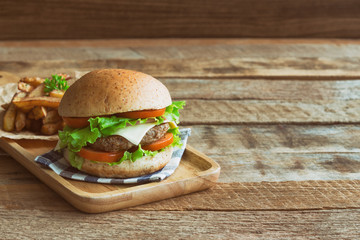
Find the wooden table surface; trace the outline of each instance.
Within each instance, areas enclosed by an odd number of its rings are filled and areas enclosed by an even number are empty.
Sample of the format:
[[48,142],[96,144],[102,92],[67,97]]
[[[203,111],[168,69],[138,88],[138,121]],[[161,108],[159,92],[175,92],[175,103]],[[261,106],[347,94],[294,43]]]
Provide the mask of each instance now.
[[17,81],[22,76],[47,76],[53,73],[63,72],[74,75],[76,71],[86,71],[98,68],[127,68],[145,72],[158,78],[168,87],[174,99],[188,101],[182,113],[181,125],[193,128],[189,144],[218,162],[222,168],[218,183],[211,189],[171,199],[103,214],[86,214],[78,211],[3,151],[0,151],[0,239],[55,239],[63,236],[74,239],[103,239],[109,237],[140,239],[235,239],[360,239],[360,79],[360,40],[327,40],[211,39],[127,40],[42,41],[0,42],[0,84]]

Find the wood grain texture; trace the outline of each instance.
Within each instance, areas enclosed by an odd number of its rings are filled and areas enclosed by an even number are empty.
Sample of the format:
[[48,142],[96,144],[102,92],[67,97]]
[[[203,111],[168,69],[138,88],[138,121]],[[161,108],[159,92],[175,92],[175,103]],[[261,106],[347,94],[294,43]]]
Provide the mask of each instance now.
[[181,120],[183,124],[223,124],[226,118],[226,124],[234,124],[271,123],[269,124],[278,123],[358,123],[360,118],[360,113],[359,108],[360,104],[360,100],[336,101],[318,101],[308,102],[275,100],[269,101],[245,100],[241,101],[227,100],[186,100],[187,104],[183,111],[184,116]]
[[[354,0],[323,0],[314,2],[301,0],[292,1],[234,0],[224,2],[199,0],[195,1],[178,1],[174,2],[158,1],[150,3],[146,1],[123,1],[119,2],[110,0],[102,1],[98,0],[94,1],[84,0],[76,3],[68,1],[23,1],[19,2],[5,1],[0,4],[0,26],[2,30],[1,39],[79,39],[143,37],[329,37],[352,38],[359,37],[359,21],[358,11],[360,7],[358,2]],[[54,9],[57,14],[61,19],[54,17]]]
[[175,99],[185,99],[189,102],[182,115],[182,121],[192,128],[192,135],[188,142],[218,162],[222,168],[218,184],[209,190],[106,214],[88,215],[80,213],[5,153],[0,150],[0,236],[5,239],[34,238],[63,239],[64,235],[82,239],[124,238],[147,239],[152,238],[177,239],[358,239],[360,214],[359,190],[360,178],[358,105],[359,107],[359,42],[355,40],[332,40],[325,43],[321,40],[312,40],[302,44],[297,40],[218,40],[157,40],[145,41],[131,40],[91,41],[0,42],[0,70],[13,73],[2,77],[3,82],[15,76],[47,74],[59,71],[88,70],[99,67],[136,67],[140,70],[147,70],[168,85]]
[[[331,240],[344,239],[356,239],[360,237],[358,230],[360,226],[359,222],[360,216],[360,210],[295,211],[242,211],[238,212],[198,211],[185,211],[175,212],[161,211],[157,212],[147,211],[125,211],[94,215],[87,215],[71,211],[50,211],[46,212],[37,210],[6,210],[0,209],[0,230],[4,239],[22,239],[33,236],[38,236],[44,239],[63,239],[63,236],[70,236],[75,239],[102,239],[106,238],[157,239],[286,239],[327,239]],[[19,226],[25,226],[19,231]],[[8,226],[7,222],[13,223]]]
[[360,145],[357,140],[359,133],[359,125],[290,125],[276,124],[274,125],[234,125],[230,126],[212,125],[202,125],[192,126],[192,133],[189,143],[218,162],[222,166],[219,182],[241,182],[282,181],[325,180],[341,180],[360,179],[360,161],[359,157]]
[[339,180],[360,180],[360,159],[359,152],[329,152],[323,153],[313,152],[301,153],[303,152],[277,153],[273,153],[269,151],[253,150],[242,153],[232,153],[224,155],[218,154],[214,154],[208,155],[221,165],[221,173],[219,181],[228,183],[237,182],[260,182],[264,181],[271,182],[298,181],[320,180],[324,181]]
[[274,153],[335,153],[360,153],[360,144],[357,140],[360,133],[360,128],[359,124],[353,125],[312,125],[308,124],[304,125],[287,125],[281,124],[267,125],[249,124],[251,125],[205,125],[191,126],[192,134],[188,141],[190,145],[195,146],[200,151],[208,155],[225,156],[233,154],[255,153],[259,151]]
[[[119,39],[54,39],[32,40],[10,40],[12,41],[0,40],[0,47],[24,47],[69,48],[67,47],[75,48],[92,47],[90,48],[103,47],[110,48],[129,47],[133,48],[142,47],[161,47],[190,46],[194,45],[203,46],[223,44],[225,41],[227,45],[242,45],[246,48],[251,45],[255,46],[260,45],[264,46],[269,45],[269,51],[272,52],[270,44],[276,48],[279,46],[285,46],[290,44],[303,45],[314,44],[318,45],[319,52],[323,50],[323,48],[327,48],[327,51],[322,53],[326,56],[330,53],[330,54],[339,47],[345,45],[347,46],[355,44],[359,44],[359,39],[353,39],[327,38],[275,38],[277,39],[269,38],[123,38]],[[333,48],[328,46],[333,44]],[[313,54],[315,52],[309,52],[309,54]]]
[[55,40],[33,41],[0,41],[0,52],[5,55],[0,55],[0,61],[11,61],[22,60],[26,61],[63,59],[72,60],[77,60],[96,59],[103,60],[117,58],[122,58],[123,60],[140,59],[152,59],[156,60],[165,59],[208,59],[217,58],[222,59],[238,57],[239,58],[267,58],[271,59],[278,58],[294,57],[305,58],[327,58],[340,59],[350,57],[358,58],[360,50],[360,40],[346,40],[332,39],[328,40],[316,39],[312,40],[306,39],[291,40],[287,39],[266,40],[262,39],[257,40],[249,39],[230,39],[147,39],[141,40],[137,39],[97,40],[76,40],[68,41]]
[[[128,210],[173,211],[185,211],[194,210],[203,211],[207,210],[220,211],[259,210],[329,209],[340,208],[360,208],[360,201],[357,196],[360,194],[359,189],[360,180],[323,181],[279,182],[245,182],[239,181],[232,183],[220,183],[213,187],[207,190],[175,198],[134,207]],[[33,209],[37,210],[46,211],[60,209],[68,211],[73,211],[74,209],[53,191],[45,186],[36,178],[22,167],[16,162],[10,162],[11,158],[5,159],[3,157],[0,163],[5,174],[1,174],[0,203],[3,208],[10,210],[29,210]]]
[[325,81],[307,80],[282,80],[272,79],[271,81],[264,79],[239,79],[235,78],[229,79],[187,79],[161,78],[160,80],[166,85],[170,92],[172,97],[176,99],[183,99],[222,100],[264,100],[268,101],[275,100],[280,100],[284,101],[288,100],[301,102],[322,101],[333,102],[343,100],[356,100],[360,99],[360,80]]
[[359,186],[360,180],[345,180],[343,181],[313,181],[270,182],[247,183],[242,182],[232,183],[224,183],[218,184],[212,188],[207,190],[189,195],[182,196],[166,201],[162,201],[135,207],[130,209],[143,210],[202,210],[225,211],[254,210],[294,210],[317,209],[332,209],[359,208],[360,201],[357,197],[360,193]]
[[[100,46],[93,48],[83,46],[78,48],[70,47],[61,48],[51,47],[0,47],[0,71],[11,72],[20,76],[35,75],[47,76],[55,72],[67,72],[71,74],[76,70],[87,71],[99,68],[127,68],[145,72],[156,77],[187,78],[208,78],[212,77],[227,78],[235,78],[297,79],[307,79],[311,80],[320,79],[359,79],[360,73],[359,66],[360,45],[356,41],[350,44],[330,44],[324,45],[311,43],[305,44],[294,43],[280,44],[262,44],[240,43],[227,40],[202,45],[197,42],[189,43],[178,41],[173,41],[174,46],[168,46],[108,47]],[[90,44],[86,40],[83,45]]]
[[42,60],[29,62],[20,60],[18,61],[12,61],[0,62],[0,70],[15,73],[21,76],[40,74],[45,77],[54,72],[73,72],[76,70],[84,70],[88,71],[100,68],[117,68],[132,69],[138,71],[147,73],[156,77],[179,77],[183,78],[206,77],[214,77],[231,78],[235,77],[250,78],[278,78],[289,79],[293,78],[298,79],[359,79],[360,71],[358,67],[359,59],[355,58],[346,58],[338,60],[333,59],[305,58],[279,58],[273,59],[236,58],[227,60],[211,59],[195,59],[183,61],[185,59],[163,60],[123,60],[119,59],[99,60]]

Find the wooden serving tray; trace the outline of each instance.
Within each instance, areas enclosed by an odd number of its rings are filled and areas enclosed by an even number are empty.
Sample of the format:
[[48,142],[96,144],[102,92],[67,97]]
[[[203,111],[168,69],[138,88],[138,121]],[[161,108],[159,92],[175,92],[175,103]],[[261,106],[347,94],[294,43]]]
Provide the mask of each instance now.
[[114,185],[84,182],[63,178],[51,170],[42,166],[34,161],[36,156],[51,150],[57,143],[53,141],[33,140],[13,140],[5,138],[0,138],[0,146],[15,159],[43,182],[59,194],[75,207],[84,212],[91,213],[100,213],[124,208],[161,200],[194,192],[206,189],[215,184],[220,174],[220,167],[217,163],[195,149],[188,145],[187,146],[179,166],[173,174],[168,178],[160,182],[156,182],[137,185]]

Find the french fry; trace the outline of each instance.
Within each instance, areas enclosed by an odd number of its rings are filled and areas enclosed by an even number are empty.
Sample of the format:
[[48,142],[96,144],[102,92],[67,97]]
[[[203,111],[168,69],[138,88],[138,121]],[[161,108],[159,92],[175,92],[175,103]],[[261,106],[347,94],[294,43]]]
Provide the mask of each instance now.
[[33,132],[37,133],[41,132],[42,125],[42,121],[40,120],[36,120],[32,119],[31,122],[30,128],[29,130]]
[[[23,77],[18,83],[18,92],[14,94],[11,102],[0,106],[6,111],[3,118],[3,130],[8,131],[21,131],[25,129],[35,133],[39,133],[47,135],[56,134],[58,130],[62,129],[64,127],[64,123],[62,119],[59,115],[57,109],[64,94],[65,90],[54,90],[45,94],[45,79],[37,77]],[[57,74],[66,80],[71,79],[70,75],[64,74]],[[50,81],[59,81],[58,79]]]
[[45,95],[44,91],[45,85],[43,84],[39,84],[34,90],[29,93],[28,97],[40,97]]
[[62,121],[62,120],[58,113],[56,109],[52,109],[54,110],[49,110],[46,115],[42,120],[43,124],[51,123],[55,123],[61,121]]
[[18,92],[16,93],[15,93],[13,98],[23,98],[27,96],[27,93],[25,92]]
[[[19,92],[15,93],[15,94],[12,100],[12,102],[15,98],[18,99],[22,99],[24,98],[29,94],[25,92]],[[29,107],[25,107],[21,109],[23,112],[29,112],[32,108],[30,105]]]
[[38,77],[25,77],[21,79],[20,78],[20,82],[24,82],[29,84],[33,86],[37,86],[41,84],[46,80]]
[[35,112],[31,111],[27,113],[27,118],[32,120],[35,119],[34,113]]
[[18,89],[22,91],[22,92],[26,92],[28,93],[32,91],[33,91],[33,90],[35,87],[27,83],[23,82],[19,82],[18,85]]
[[62,90],[53,90],[49,93],[50,97],[62,98],[65,92]]
[[30,131],[31,129],[32,120],[30,118],[26,118],[25,123],[25,128]]
[[16,131],[20,131],[25,127],[26,123],[26,113],[23,112],[18,110],[16,114],[15,123],[15,129]]
[[57,108],[59,105],[61,100],[60,98],[48,97],[34,97],[18,98],[14,97],[13,102],[16,106],[17,107],[22,110],[26,110],[30,107],[41,106],[46,107]]
[[3,122],[3,130],[9,132],[14,131],[15,124],[16,112],[16,106],[12,103],[10,103],[10,104],[4,115]]
[[32,110],[32,111],[34,115],[34,119],[36,120],[44,118],[47,114],[46,108],[42,106],[35,106]]
[[5,110],[7,110],[8,106],[9,108],[10,103],[5,103],[0,106]]
[[43,124],[41,128],[41,133],[45,135],[51,135],[55,134],[60,130],[62,126],[62,122],[58,121],[60,122],[52,123]]

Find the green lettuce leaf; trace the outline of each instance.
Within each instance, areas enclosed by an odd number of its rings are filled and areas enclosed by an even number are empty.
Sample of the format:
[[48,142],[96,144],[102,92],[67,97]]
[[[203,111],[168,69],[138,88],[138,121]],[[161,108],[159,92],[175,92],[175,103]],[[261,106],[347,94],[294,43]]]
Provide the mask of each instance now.
[[81,170],[83,162],[84,162],[84,159],[76,154],[75,152],[69,151],[68,152],[68,158],[71,165],[72,166],[78,169],[79,170]]
[[170,146],[177,147],[181,148],[182,144],[180,136],[180,131],[178,127],[170,129],[169,128],[168,132],[172,133],[174,137],[174,141],[173,142]]
[[184,108],[183,107],[185,106],[185,101],[178,101],[174,102],[169,106],[166,108],[165,113],[164,115],[167,120],[173,121],[177,123],[178,125],[179,121],[179,116],[180,118],[179,110]]
[[66,126],[63,130],[64,131],[59,131],[60,147],[61,148],[69,147],[68,148],[68,149],[74,152],[78,152],[83,147],[87,145],[87,143],[93,143],[95,142],[97,138],[101,137],[101,132],[96,128],[90,128],[90,126],[84,128],[78,129],[73,128]]

